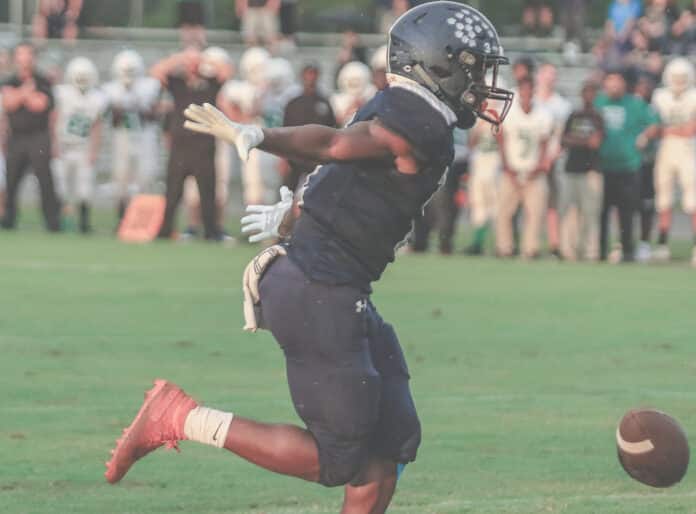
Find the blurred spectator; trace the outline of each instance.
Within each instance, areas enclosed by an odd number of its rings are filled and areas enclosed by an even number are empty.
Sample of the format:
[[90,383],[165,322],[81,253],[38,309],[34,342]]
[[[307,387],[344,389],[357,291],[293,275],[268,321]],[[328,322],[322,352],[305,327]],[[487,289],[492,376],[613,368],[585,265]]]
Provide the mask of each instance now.
[[[225,232],[223,227],[225,210],[228,200],[232,150],[229,143],[220,139],[216,139],[215,144],[216,216],[219,233],[225,238],[229,238]],[[190,176],[185,179],[183,198],[189,218],[188,229],[182,234],[184,238],[197,236],[201,225],[201,210],[200,195],[194,178]],[[205,49],[201,57],[200,74],[206,78],[215,78],[221,69],[230,70],[232,66],[232,62],[228,53],[223,48],[212,46]],[[223,100],[224,94],[218,95],[218,106],[229,118],[228,106],[227,102]]]
[[469,167],[468,195],[470,210],[470,216],[474,231],[473,241],[466,251],[467,255],[483,255],[486,238],[491,224],[495,222],[498,206],[498,192],[501,167],[500,154],[495,133],[489,123],[479,119],[469,133],[468,141],[470,150]]
[[[315,63],[309,63],[304,66],[301,73],[302,91],[300,95],[289,101],[285,109],[283,119],[283,126],[297,126],[309,124],[315,124],[333,127],[337,126],[336,120],[330,102],[319,90],[320,70],[319,65]],[[284,183],[290,190],[296,190],[303,176],[311,172],[316,167],[314,163],[290,161],[288,172],[284,178]]]
[[558,11],[560,14],[565,33],[565,38],[566,42],[577,44],[582,52],[587,50],[587,43],[585,33],[586,15],[586,11],[588,0],[558,0]]
[[[636,260],[644,263],[649,261],[652,257],[651,243],[655,212],[655,195],[654,172],[658,139],[652,138],[642,151],[642,161],[640,175],[640,201],[639,205],[640,223],[640,239],[636,253]],[[635,87],[634,93],[648,104],[652,103],[653,92],[656,84],[648,75],[640,76]]]
[[236,0],[236,9],[237,15],[242,21],[242,31],[244,39],[246,45],[251,46],[261,45],[272,46],[277,42],[278,35],[280,0]]
[[357,61],[346,64],[341,70],[338,77],[338,91],[331,96],[331,104],[339,126],[344,126],[363,105],[374,96],[376,90],[371,81],[371,75],[370,70],[364,63]]
[[191,45],[195,45],[202,47],[206,45],[205,12],[201,0],[177,0],[178,6],[178,24],[182,46],[187,47]]
[[286,55],[292,52],[295,48],[296,44],[295,37],[297,29],[297,8],[298,0],[281,0],[280,11],[279,9],[280,32],[280,53]]
[[641,99],[627,92],[626,78],[619,72],[613,71],[608,74],[604,81],[604,92],[597,97],[595,105],[604,118],[605,137],[600,148],[600,167],[604,177],[604,192],[601,215],[600,234],[600,258],[605,261],[609,256],[609,215],[612,207],[616,207],[619,213],[619,219],[621,242],[621,252],[612,255],[611,261],[633,262],[635,257],[634,252],[633,217],[638,204],[640,183],[641,151],[658,130],[657,117],[648,104]]
[[0,95],[0,221],[4,216],[5,212],[6,190],[6,160],[7,126],[6,116],[4,115],[4,111],[1,92]]
[[408,10],[411,6],[411,2],[408,0],[376,0],[377,8],[377,13],[378,31],[383,34],[387,34],[396,19]]
[[605,32],[610,40],[621,43],[626,42],[640,15],[642,7],[640,0],[613,0],[609,7],[609,12],[607,21],[605,27]]
[[685,9],[681,13],[679,17],[672,26],[672,52],[684,55],[690,55],[696,53],[696,0],[692,0],[691,4]]
[[552,8],[549,0],[525,0],[522,12],[522,27],[525,34],[543,37],[550,35],[553,30],[554,22],[554,17]]
[[30,44],[22,43],[14,50],[14,60],[16,72],[2,89],[2,102],[9,124],[9,131],[6,144],[7,152],[7,185],[5,215],[2,224],[4,229],[14,229],[16,224],[18,188],[24,175],[30,165],[38,180],[41,192],[41,202],[46,228],[50,231],[60,231],[60,208],[59,201],[56,195],[50,164],[52,152],[52,139],[50,119],[54,108],[54,101],[51,84],[43,75],[36,71],[34,49]]
[[429,249],[430,235],[433,230],[438,230],[438,250],[443,255],[450,255],[453,251],[453,241],[460,209],[457,200],[457,195],[462,177],[467,171],[468,159],[468,148],[466,140],[467,135],[465,131],[456,129],[454,133],[455,145],[455,158],[446,175],[444,184],[433,196],[430,202],[425,206],[423,214],[414,220],[410,243],[412,251],[419,253],[425,252]]
[[343,66],[351,62],[357,61],[366,64],[367,62],[367,49],[361,42],[359,34],[352,30],[349,30],[343,33],[342,42],[337,58],[338,65],[335,71],[335,86],[338,86],[338,78]]
[[35,38],[42,39],[48,38],[55,39],[75,40],[78,35],[78,21],[83,4],[83,0],[39,0],[37,3],[37,10],[33,20],[33,34]]
[[696,266],[696,102],[695,72],[693,64],[685,58],[680,57],[671,61],[665,68],[662,88],[655,91],[653,104],[659,115],[662,128],[662,136],[656,158],[655,169],[656,205],[659,216],[659,244],[654,256],[660,260],[668,260],[670,256],[668,238],[672,220],[672,211],[674,204],[675,183],[679,183],[681,191],[681,202],[684,212],[692,218],[692,224],[695,237],[692,264]]
[[664,52],[668,52],[672,26],[679,16],[678,7],[673,5],[669,5],[667,0],[647,0],[644,15],[638,20],[638,26],[642,32],[648,39],[650,48]]
[[512,70],[513,79],[516,86],[520,81],[535,77],[536,67],[534,60],[532,58],[523,56],[515,60],[512,66]]
[[216,103],[219,91],[231,74],[231,67],[220,67],[216,76],[208,77],[201,74],[201,51],[195,47],[188,47],[185,51],[166,58],[153,66],[151,73],[173,97],[174,106],[171,125],[171,149],[167,171],[167,199],[164,220],[159,234],[159,238],[169,238],[173,234],[175,213],[182,196],[184,179],[192,174],[196,179],[200,196],[205,239],[219,240],[221,236],[218,229],[216,212],[215,141],[210,135],[196,133],[184,128],[184,118],[183,111],[191,104]]
[[[593,83],[586,83],[582,88],[581,94],[583,104],[581,109],[572,112],[565,125],[562,141],[564,147],[568,152],[565,168],[567,174],[563,205],[563,257],[573,260],[581,256],[591,261],[598,259],[598,227],[602,195],[602,177],[599,171],[599,156],[598,151],[602,141],[604,129],[601,114],[593,107],[598,87]],[[579,238],[572,237],[570,223],[573,208],[577,209],[579,220]]]
[[624,57],[622,61],[622,67],[630,71],[630,77],[637,77],[645,74],[650,75],[653,80],[658,81],[663,67],[663,60],[660,47],[652,44],[650,40],[641,29],[637,28],[631,32],[631,37],[630,41],[631,49]]
[[513,256],[513,218],[521,203],[524,211],[524,223],[521,250],[524,258],[536,258],[539,254],[541,228],[546,207],[547,193],[547,181],[545,175],[548,171],[547,146],[553,132],[553,117],[544,109],[533,104],[534,86],[531,78],[524,78],[518,84],[517,97],[499,133],[499,145],[502,164],[504,173],[501,179],[498,215],[496,227],[498,255],[504,257]]
[[553,256],[560,258],[560,226],[558,212],[562,186],[561,177],[557,169],[557,165],[561,154],[561,138],[566,121],[571,111],[571,104],[556,90],[557,72],[555,65],[548,63],[543,63],[539,68],[536,79],[536,92],[534,100],[536,106],[546,109],[553,119],[553,130],[546,153],[548,173],[547,175],[548,187],[547,231],[549,251]]
[[370,66],[372,70],[372,83],[377,90],[382,90],[388,87],[387,77],[388,57],[388,49],[386,45],[384,45],[375,50],[370,61]]

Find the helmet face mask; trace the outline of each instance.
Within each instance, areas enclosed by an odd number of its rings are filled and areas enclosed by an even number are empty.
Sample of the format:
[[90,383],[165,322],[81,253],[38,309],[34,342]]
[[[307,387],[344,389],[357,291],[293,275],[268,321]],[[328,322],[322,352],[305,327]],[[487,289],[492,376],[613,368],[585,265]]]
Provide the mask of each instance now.
[[[466,5],[448,1],[426,3],[408,11],[395,22],[389,33],[389,72],[414,80],[428,89],[455,112],[459,120],[457,124],[460,128],[470,128],[477,117],[497,126],[503,121],[512,104],[513,93],[497,85],[499,66],[508,63],[494,27],[483,14]],[[488,107],[488,100],[503,104],[499,112]]]

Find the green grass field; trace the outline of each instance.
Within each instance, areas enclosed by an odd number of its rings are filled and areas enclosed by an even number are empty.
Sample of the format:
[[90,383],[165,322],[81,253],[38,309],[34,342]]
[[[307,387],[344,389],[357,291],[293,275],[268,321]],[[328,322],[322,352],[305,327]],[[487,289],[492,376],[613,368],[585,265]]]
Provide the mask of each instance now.
[[[424,438],[417,463],[407,467],[390,513],[436,514],[569,513],[696,513],[695,475],[666,491],[652,490],[628,479],[615,459],[614,426],[625,410],[637,406],[655,406],[680,418],[688,432],[696,433],[696,321],[694,317],[696,273],[684,264],[660,267],[623,267],[406,256],[388,270],[373,297],[383,316],[395,324],[411,366],[412,385],[423,423]],[[253,252],[251,247],[227,248],[207,244],[126,246],[102,234],[87,239],[74,235],[53,236],[32,230],[0,236],[0,513],[237,513],[270,514],[337,513],[341,492],[260,471],[229,453],[184,442],[181,453],[160,450],[135,466],[119,486],[108,486],[102,476],[108,452],[123,426],[130,422],[153,378],[166,376],[209,405],[266,420],[296,422],[286,388],[281,353],[268,333],[253,335],[242,332],[240,273]]]

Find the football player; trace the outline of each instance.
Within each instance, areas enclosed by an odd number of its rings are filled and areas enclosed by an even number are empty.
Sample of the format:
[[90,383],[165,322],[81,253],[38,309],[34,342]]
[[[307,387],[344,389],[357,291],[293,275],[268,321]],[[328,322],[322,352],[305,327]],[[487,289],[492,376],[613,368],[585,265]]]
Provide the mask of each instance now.
[[[287,243],[266,248],[245,270],[246,328],[268,327],[283,348],[293,404],[307,427],[265,423],[199,405],[173,383],[160,380],[148,394],[139,414],[118,443],[105,473],[108,482],[119,482],[137,459],[161,446],[188,439],[226,449],[266,469],[328,486],[346,486],[342,513],[385,513],[394,492],[399,467],[414,460],[421,439],[420,424],[410,392],[408,370],[394,329],[380,317],[370,299],[371,286],[394,258],[395,246],[407,236],[413,219],[435,191],[453,157],[453,128],[472,126],[477,115],[497,124],[504,118],[512,93],[495,87],[498,66],[507,62],[493,25],[479,11],[458,2],[436,1],[413,8],[396,21],[389,34],[390,86],[367,103],[344,130],[316,125],[267,129],[231,122],[211,105],[189,107],[187,128],[234,142],[244,158],[251,148],[320,165],[306,184],[301,214]],[[263,236],[277,236],[279,224],[293,203],[286,198],[277,206],[255,206],[248,228],[258,228]],[[501,114],[488,112],[486,101],[492,97],[506,98],[506,106]]]
[[468,144],[470,148],[468,189],[471,221],[474,229],[474,238],[471,244],[466,250],[467,255],[483,255],[485,242],[490,225],[494,222],[497,213],[499,180],[501,168],[500,154],[495,133],[490,129],[490,125],[483,120],[478,120],[469,134]]
[[[670,251],[668,245],[668,237],[672,219],[672,210],[674,199],[674,183],[678,181],[682,194],[682,209],[692,217],[693,229],[696,234],[696,89],[694,85],[694,67],[686,58],[676,58],[668,63],[663,74],[663,87],[656,90],[653,96],[653,105],[660,118],[662,129],[662,137],[656,157],[655,172],[656,207],[659,218],[659,238],[654,257],[659,260],[670,260]],[[695,245],[692,255],[692,265],[696,267],[696,235]]]
[[79,229],[83,234],[90,231],[89,213],[95,182],[94,166],[98,155],[101,135],[101,121],[106,105],[106,97],[97,89],[98,81],[98,72],[93,62],[84,57],[76,57],[68,63],[65,75],[65,83],[56,86],[54,91],[57,117],[56,144],[57,153],[53,167],[57,177],[57,185],[66,210],[68,217],[76,204],[79,212]]
[[[301,92],[301,87],[297,84],[294,70],[288,60],[277,57],[269,60],[266,64],[264,86],[258,104],[262,127],[268,128],[277,128],[282,126],[285,108],[289,102]],[[282,182],[282,166],[286,165],[278,156],[252,150],[248,159],[244,164],[243,174],[244,200],[247,205],[272,203],[278,200],[278,190]]]
[[337,78],[338,90],[330,99],[337,121],[340,126],[344,126],[351,118],[376,92],[376,87],[372,84],[370,70],[364,63],[357,61],[352,61],[343,66],[340,71]]
[[145,69],[143,59],[136,51],[124,50],[116,55],[112,64],[113,80],[102,87],[109,102],[113,132],[113,179],[116,187],[118,219],[122,218],[131,195],[135,191],[142,194],[152,188],[159,165],[159,144],[158,139],[159,129],[156,119],[156,109],[161,90],[159,82],[152,78],[145,76]]

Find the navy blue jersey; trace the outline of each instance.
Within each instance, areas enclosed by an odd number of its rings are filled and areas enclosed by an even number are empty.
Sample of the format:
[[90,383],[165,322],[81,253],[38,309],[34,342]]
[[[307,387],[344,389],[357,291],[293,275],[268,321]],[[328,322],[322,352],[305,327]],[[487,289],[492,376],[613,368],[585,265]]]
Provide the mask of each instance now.
[[423,97],[403,88],[393,87],[380,92],[357,113],[352,123],[376,119],[387,128],[405,138],[412,146],[420,165],[420,172],[414,175],[403,174],[396,169],[393,157],[330,163],[322,166],[309,177],[304,191],[302,213],[287,244],[289,257],[313,280],[336,285],[349,284],[369,291],[371,282],[378,280],[388,263],[393,261],[395,249],[411,230],[412,221],[438,188],[444,174],[454,157],[452,128],[441,112]]

